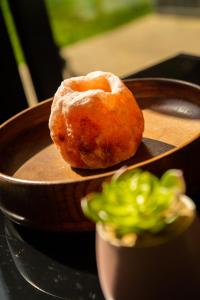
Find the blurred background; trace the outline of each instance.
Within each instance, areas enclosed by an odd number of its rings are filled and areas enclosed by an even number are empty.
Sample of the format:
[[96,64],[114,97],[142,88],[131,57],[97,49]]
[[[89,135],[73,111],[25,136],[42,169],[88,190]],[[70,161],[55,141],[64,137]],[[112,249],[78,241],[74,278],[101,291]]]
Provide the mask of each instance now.
[[[180,53],[188,53],[194,55],[200,55],[200,0],[28,0],[1,0],[0,5],[3,22],[5,26],[5,34],[8,34],[9,40],[12,49],[10,53],[4,39],[0,46],[4,48],[5,56],[12,52],[22,85],[27,105],[31,106],[42,100],[52,96],[63,78],[82,75],[94,70],[110,71],[121,77],[126,76]],[[1,56],[1,62],[6,70],[9,66],[3,63],[7,60]]]

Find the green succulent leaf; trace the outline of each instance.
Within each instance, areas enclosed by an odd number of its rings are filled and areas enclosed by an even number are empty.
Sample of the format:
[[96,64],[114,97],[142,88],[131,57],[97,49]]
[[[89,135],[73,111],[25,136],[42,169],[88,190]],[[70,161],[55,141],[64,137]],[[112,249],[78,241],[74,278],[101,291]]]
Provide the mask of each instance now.
[[183,177],[182,171],[181,170],[173,169],[165,172],[161,178],[161,183],[164,187],[176,190],[179,194],[180,193],[184,194],[185,192],[185,183]]
[[174,221],[177,217],[177,211],[173,210],[169,213],[170,210],[179,198],[180,194],[185,193],[185,185],[181,170],[167,170],[160,179],[148,172],[137,169],[136,170],[122,173],[121,175],[115,174],[110,182],[104,182],[101,193],[94,193],[87,196],[82,200],[82,208],[85,215],[92,220],[97,223],[108,225],[113,228],[117,236],[122,236],[128,233],[141,233],[145,231],[155,233],[160,231],[168,224]]

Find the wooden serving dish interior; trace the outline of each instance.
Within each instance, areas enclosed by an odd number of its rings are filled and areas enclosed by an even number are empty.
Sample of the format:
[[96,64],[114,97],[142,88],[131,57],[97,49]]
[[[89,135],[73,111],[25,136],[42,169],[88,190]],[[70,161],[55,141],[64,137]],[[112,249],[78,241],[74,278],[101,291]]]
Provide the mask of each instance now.
[[186,174],[191,188],[197,184],[198,155],[200,147],[199,139],[200,133],[200,87],[195,85],[179,81],[163,79],[146,79],[125,80],[125,83],[135,95],[138,102],[143,111],[145,122],[145,129],[142,142],[135,156],[130,159],[111,168],[100,170],[84,170],[71,168],[61,157],[50,138],[48,126],[48,121],[51,107],[52,99],[43,102],[33,108],[26,110],[7,121],[0,128],[0,203],[2,211],[11,219],[16,222],[38,228],[54,230],[76,230],[89,229],[94,226],[83,216],[80,205],[80,199],[89,192],[99,189],[103,181],[111,176],[116,170],[125,165],[130,169],[141,167],[149,170],[159,175],[168,168],[181,168]]

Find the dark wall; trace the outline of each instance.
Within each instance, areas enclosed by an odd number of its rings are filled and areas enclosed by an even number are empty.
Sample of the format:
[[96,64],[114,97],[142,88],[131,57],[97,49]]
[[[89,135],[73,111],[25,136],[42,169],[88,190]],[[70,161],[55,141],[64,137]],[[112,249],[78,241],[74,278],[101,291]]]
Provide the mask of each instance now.
[[25,95],[20,78],[16,61],[14,55],[5,23],[1,9],[0,5],[0,124],[15,114],[24,109],[28,106]]

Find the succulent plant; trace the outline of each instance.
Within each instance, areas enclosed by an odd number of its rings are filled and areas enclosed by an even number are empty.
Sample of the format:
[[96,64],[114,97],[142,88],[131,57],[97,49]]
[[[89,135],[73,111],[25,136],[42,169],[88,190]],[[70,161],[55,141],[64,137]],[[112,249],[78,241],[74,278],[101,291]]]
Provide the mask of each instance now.
[[101,193],[93,193],[86,196],[82,201],[82,208],[85,215],[95,222],[109,228],[115,232],[115,236],[119,238],[131,233],[140,234],[144,232],[157,233],[164,229],[169,224],[173,223],[179,215],[179,208],[180,196],[185,193],[185,185],[181,170],[169,170],[164,173],[160,179],[154,175],[146,171],[142,171],[140,168],[132,171],[126,171],[121,174],[115,174],[110,182],[104,182]]

